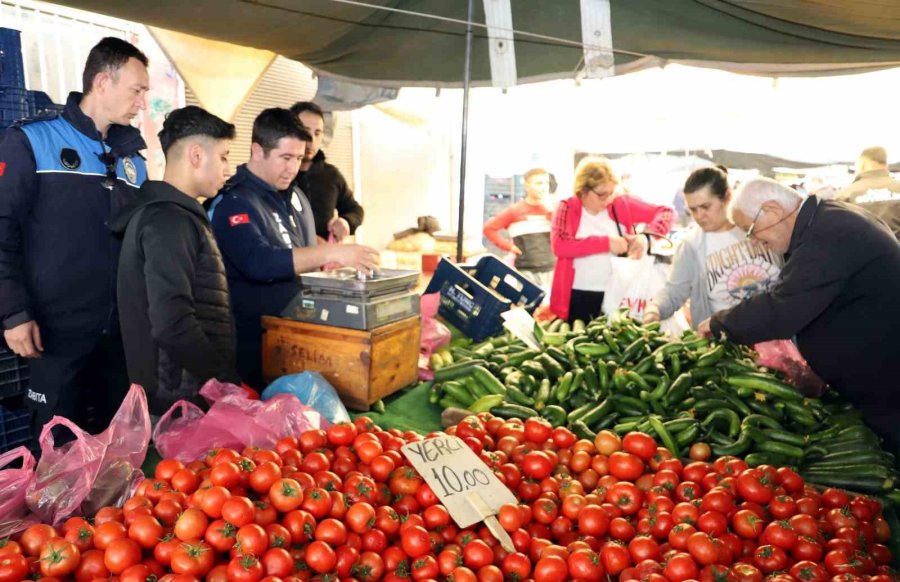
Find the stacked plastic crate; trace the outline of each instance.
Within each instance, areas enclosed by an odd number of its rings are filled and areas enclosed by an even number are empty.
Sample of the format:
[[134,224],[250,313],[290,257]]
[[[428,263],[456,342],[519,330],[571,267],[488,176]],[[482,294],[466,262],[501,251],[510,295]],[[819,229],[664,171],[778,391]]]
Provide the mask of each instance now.
[[[23,404],[29,381],[29,370],[27,362],[12,352],[4,344],[0,349],[0,453],[20,445],[29,443],[31,439],[30,414]],[[17,30],[0,28],[0,130],[32,114],[29,104],[29,92],[25,89],[24,66],[21,48],[21,33]]]
[[21,31],[4,28],[0,28],[0,128],[7,127],[16,121],[28,116],[28,94],[25,87],[24,68],[21,47]]

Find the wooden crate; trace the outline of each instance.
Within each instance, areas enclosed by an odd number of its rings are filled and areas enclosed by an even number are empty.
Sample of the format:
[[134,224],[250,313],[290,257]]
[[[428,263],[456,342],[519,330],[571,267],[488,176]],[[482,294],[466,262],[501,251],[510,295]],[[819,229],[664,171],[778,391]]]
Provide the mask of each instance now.
[[262,356],[263,374],[268,382],[284,375],[306,371],[318,371],[336,388],[346,406],[358,410],[368,410],[370,405],[417,380],[421,325],[418,315],[368,331],[363,331],[301,322],[275,317],[262,317],[264,331]]

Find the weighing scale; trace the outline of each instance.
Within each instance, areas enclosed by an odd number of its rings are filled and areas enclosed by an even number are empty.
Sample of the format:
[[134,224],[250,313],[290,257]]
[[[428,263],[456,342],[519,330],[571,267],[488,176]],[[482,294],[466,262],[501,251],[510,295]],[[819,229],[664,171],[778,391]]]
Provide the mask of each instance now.
[[323,272],[306,273],[300,276],[302,290],[288,305],[282,313],[281,317],[298,321],[358,330],[371,330],[396,321],[420,314],[419,296],[411,291],[420,277],[418,271],[385,269],[376,272],[368,277],[352,268],[341,268]]

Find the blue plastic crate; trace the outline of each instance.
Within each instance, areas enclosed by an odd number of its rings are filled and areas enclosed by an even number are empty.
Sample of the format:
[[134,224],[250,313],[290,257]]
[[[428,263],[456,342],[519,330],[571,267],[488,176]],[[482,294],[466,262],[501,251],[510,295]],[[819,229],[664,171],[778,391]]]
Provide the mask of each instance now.
[[8,408],[0,404],[0,453],[2,453],[22,445],[29,445],[32,439],[31,422],[31,414],[28,408],[14,409]]
[[21,31],[5,28],[0,28],[0,85],[17,87],[23,89],[25,88],[24,64],[22,55],[21,44]]
[[501,314],[514,306],[521,306],[531,313],[542,303],[545,294],[540,288],[529,281],[517,271],[493,256],[481,257],[476,265],[459,267],[446,259],[441,260],[425,293],[441,292],[439,314],[466,335],[478,342],[502,332]]
[[5,398],[25,394],[28,388],[30,377],[30,369],[26,359],[20,357],[5,347],[0,347],[0,398]]
[[65,105],[55,104],[46,92],[27,90],[27,105],[29,117],[37,117],[51,113],[60,113],[64,110]]
[[10,125],[14,122],[27,117],[29,113],[28,106],[28,91],[19,87],[0,86],[0,124]]

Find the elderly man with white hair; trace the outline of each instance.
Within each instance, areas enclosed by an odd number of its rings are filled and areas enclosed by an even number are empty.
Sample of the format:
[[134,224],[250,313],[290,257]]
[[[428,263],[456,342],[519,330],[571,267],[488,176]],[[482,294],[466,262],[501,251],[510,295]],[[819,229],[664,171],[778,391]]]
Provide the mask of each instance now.
[[733,222],[750,236],[777,252],[787,254],[779,282],[768,292],[761,293],[728,310],[719,311],[697,328],[704,335],[723,336],[738,343],[751,344],[774,339],[796,338],[798,348],[818,375],[863,411],[866,421],[886,439],[889,450],[900,455],[900,350],[897,334],[900,327],[900,246],[891,231],[867,212],[843,202],[820,200],[815,196],[806,197],[771,179],[760,178],[749,181],[736,195],[731,209]]

